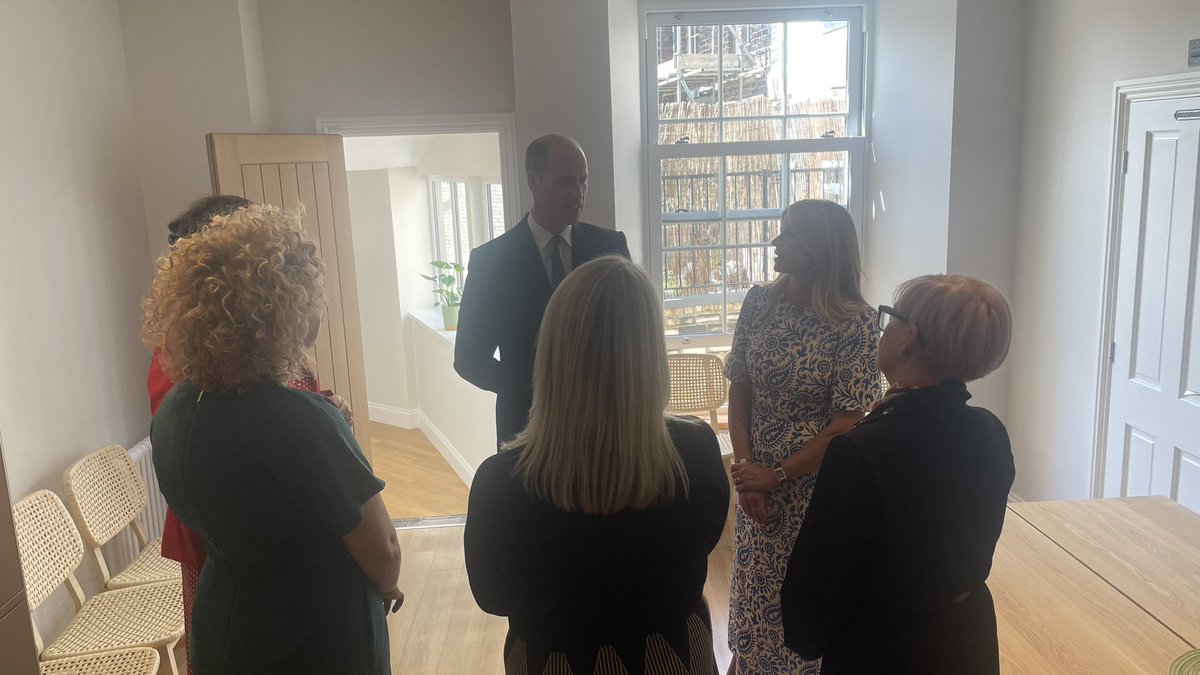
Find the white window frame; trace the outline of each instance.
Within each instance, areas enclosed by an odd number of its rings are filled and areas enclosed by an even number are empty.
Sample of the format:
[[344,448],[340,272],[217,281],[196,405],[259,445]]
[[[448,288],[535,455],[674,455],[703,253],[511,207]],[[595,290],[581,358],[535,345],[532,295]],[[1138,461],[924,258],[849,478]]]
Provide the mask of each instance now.
[[[644,144],[646,155],[646,216],[649,244],[647,263],[660,297],[665,299],[663,268],[662,159],[828,152],[846,152],[848,157],[846,205],[857,227],[861,247],[867,200],[867,153],[865,88],[866,28],[867,9],[866,5],[746,9],[707,9],[699,11],[679,11],[652,2],[645,13],[642,51]],[[847,137],[827,138],[659,145],[657,35],[658,27],[671,25],[761,24],[791,21],[847,21]],[[665,336],[668,348],[728,346],[732,340],[732,333]],[[780,218],[782,208],[738,213],[739,217]],[[712,220],[725,220],[729,214],[722,199],[721,211],[705,214],[689,213],[686,221],[707,215]],[[791,203],[787,167],[781,187],[781,204]],[[725,292],[715,300],[727,309],[729,302],[743,292]],[[724,161],[717,180],[724,185]],[[769,118],[787,119],[783,114]]]
[[[461,219],[466,219],[468,231],[467,251],[473,248],[470,234],[469,196],[468,200],[468,213],[461,213],[457,199],[454,195],[455,185],[462,183],[469,194],[469,184],[467,178],[446,176],[428,176],[428,185],[431,217],[430,225],[432,232],[432,259],[460,263],[465,267],[468,260],[460,259],[463,248],[461,238]],[[448,247],[445,238],[446,225],[441,207],[439,182],[450,185],[451,195],[450,204],[453,221],[450,228],[453,234],[454,240]],[[448,249],[453,251],[454,256],[446,257],[443,252]]]

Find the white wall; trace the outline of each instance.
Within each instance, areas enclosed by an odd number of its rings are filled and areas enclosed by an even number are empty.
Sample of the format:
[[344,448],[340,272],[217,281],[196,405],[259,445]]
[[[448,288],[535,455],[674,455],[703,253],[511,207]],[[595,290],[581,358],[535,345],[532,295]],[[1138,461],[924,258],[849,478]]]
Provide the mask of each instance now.
[[419,355],[415,362],[416,379],[419,383],[420,428],[469,486],[476,468],[496,451],[495,411],[495,394],[477,388],[458,377],[453,368],[453,342],[416,318],[410,317],[409,322],[415,352]]
[[207,0],[203,3],[118,0],[136,128],[136,146],[145,204],[144,209],[150,256],[166,253],[166,223],[190,203],[212,191],[205,136],[209,132],[250,132],[267,130],[268,114],[261,54],[252,50],[258,49],[257,8],[252,0]]
[[[390,169],[389,174],[397,276],[402,308],[406,315],[404,322],[404,333],[407,364],[416,364],[420,357],[415,347],[412,320],[407,317],[409,313],[434,307],[435,300],[430,283],[420,277],[419,273],[429,273],[429,262],[434,258],[432,237],[430,228],[429,193],[427,179],[416,174],[413,169]],[[420,404],[416,367],[407,369],[405,373],[411,408]]]
[[[978,277],[990,283],[1012,300],[1018,215],[1018,197],[1022,100],[1024,77],[1024,43],[1027,3],[1023,0],[958,0],[952,138],[950,167],[949,214],[946,271]],[[993,374],[970,385],[975,404],[988,408],[1003,420],[1007,418],[1010,367],[1005,366]]]
[[432,236],[430,227],[429,192],[427,178],[416,174],[414,169],[389,169],[394,239],[396,243],[395,255],[401,304],[407,312],[435,306],[431,283],[419,277],[420,273],[431,274],[429,264],[434,258]]
[[[112,0],[80,3],[15,0],[0,8],[0,90],[10,93],[0,111],[0,122],[8,131],[0,142],[0,198],[4,238],[0,251],[0,419],[11,496],[16,499],[43,487],[62,493],[61,472],[82,455],[109,443],[132,444],[147,434],[149,417],[144,378],[150,356],[139,342],[140,300],[150,277],[144,213],[134,150],[134,128],[117,5]],[[35,616],[44,636],[58,635],[73,610],[65,593],[59,592]],[[99,584],[93,563],[85,561],[80,570],[87,592],[96,592]]]
[[1100,322],[1115,81],[1186,71],[1186,40],[1200,36],[1200,4],[1192,0],[1150,0],[1140,3],[1043,0],[1029,4],[1021,170],[1021,195],[1015,287],[1016,333],[1012,356],[1012,389],[1009,426],[1018,468],[1015,491],[1025,499],[1084,498],[1090,495]]
[[500,180],[501,165],[498,133],[464,133],[462,134],[443,134],[435,136],[415,168],[418,174],[426,176],[463,177],[479,177],[496,181]]
[[951,143],[954,111],[956,0],[879,0],[875,11],[870,98],[872,102],[868,217],[864,230],[868,300],[875,304],[889,302],[896,285],[916,275],[946,271],[948,239]]
[[350,171],[347,175],[354,246],[355,263],[362,331],[370,418],[374,420],[400,426],[414,426],[408,418],[413,407],[408,387],[400,294],[397,282],[396,243],[393,233],[391,190],[388,169],[365,171]]
[[648,228],[646,223],[644,150],[643,146],[642,95],[640,61],[642,45],[636,0],[609,0],[609,54],[612,120],[613,189],[615,227],[626,234],[632,258],[637,263],[644,264],[648,251]]
[[506,0],[428,0],[424,2],[397,2],[393,0],[356,0],[352,2],[330,2],[326,0],[259,0],[266,77],[275,132],[313,133],[317,117],[505,112],[514,110],[512,45]]
[[[604,0],[511,0],[512,46],[518,147],[523,150],[532,139],[550,132],[560,132],[577,139],[587,157],[590,181],[581,220],[610,229],[617,226],[614,192],[613,128],[608,31],[609,25],[608,2]],[[532,205],[528,190],[521,190],[521,212],[527,211]]]

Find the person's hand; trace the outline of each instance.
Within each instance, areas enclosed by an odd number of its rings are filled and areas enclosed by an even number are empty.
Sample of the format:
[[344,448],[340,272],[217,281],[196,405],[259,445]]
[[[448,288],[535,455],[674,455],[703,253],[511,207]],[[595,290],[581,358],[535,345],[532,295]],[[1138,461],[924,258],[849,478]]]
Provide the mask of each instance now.
[[323,390],[321,393],[331,405],[337,408],[349,425],[353,426],[353,413],[350,407],[344,398],[336,394],[330,390]]
[[761,525],[766,525],[769,513],[767,496],[764,492],[746,490],[739,492],[739,501],[743,511],[755,522]]
[[759,464],[751,463],[740,463],[732,465],[731,472],[735,489],[739,492],[768,490],[777,487],[780,483],[774,470]]
[[393,588],[382,593],[385,614],[397,612],[403,604],[404,600],[404,593],[394,586]]

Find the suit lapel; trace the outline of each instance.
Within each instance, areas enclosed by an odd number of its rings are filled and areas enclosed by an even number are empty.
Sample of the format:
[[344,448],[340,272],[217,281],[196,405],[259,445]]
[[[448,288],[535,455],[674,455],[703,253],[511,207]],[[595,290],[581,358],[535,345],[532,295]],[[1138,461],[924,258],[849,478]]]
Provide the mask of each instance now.
[[589,224],[579,222],[574,225],[572,230],[571,263],[572,270],[589,261],[594,257],[595,244]]
[[512,231],[514,238],[513,247],[514,273],[526,275],[529,284],[548,299],[552,290],[538,249],[528,222],[528,217],[524,217]]

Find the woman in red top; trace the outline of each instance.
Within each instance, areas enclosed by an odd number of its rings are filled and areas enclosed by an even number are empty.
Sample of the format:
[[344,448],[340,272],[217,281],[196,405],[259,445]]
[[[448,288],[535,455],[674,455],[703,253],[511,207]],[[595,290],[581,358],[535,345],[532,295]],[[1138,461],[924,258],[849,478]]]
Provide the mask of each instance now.
[[[185,652],[187,636],[190,632],[192,611],[197,585],[206,556],[200,537],[179,522],[168,506],[162,539],[162,556],[180,562],[182,572],[185,627]],[[214,218],[229,215],[253,203],[243,197],[228,195],[213,195],[199,199],[168,224],[168,244],[173,245],[179,240],[195,234],[210,224]],[[147,379],[147,388],[152,416],[156,413],[162,400],[175,384],[162,371],[159,350],[155,350],[150,363]],[[305,376],[288,382],[288,387],[306,391],[319,392],[316,376],[309,372]],[[331,392],[322,392],[344,415],[348,423],[352,423],[352,413],[344,400]]]

